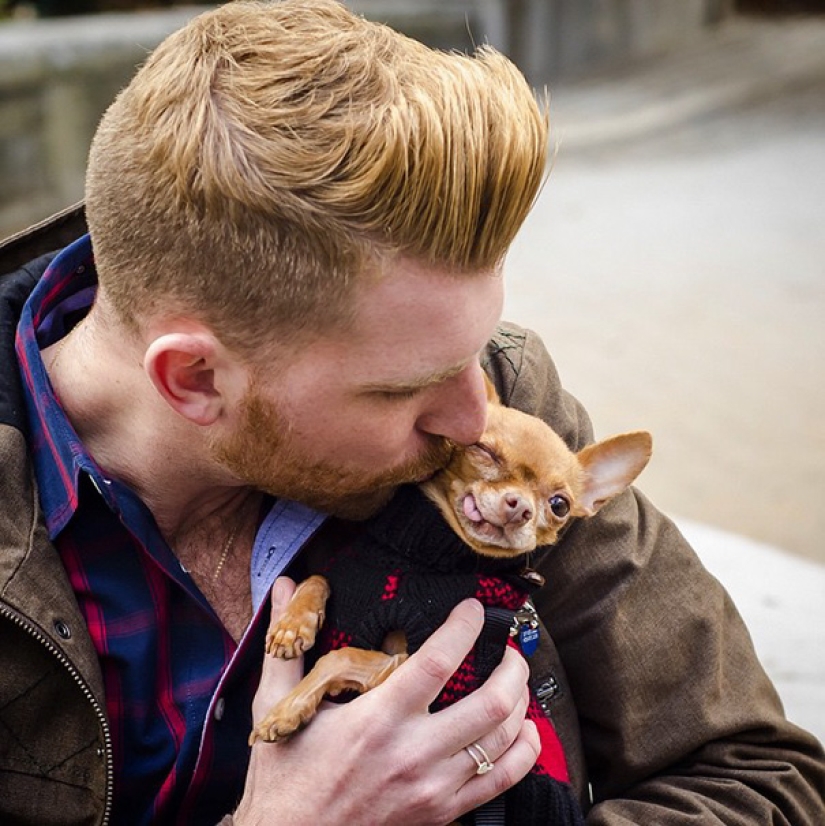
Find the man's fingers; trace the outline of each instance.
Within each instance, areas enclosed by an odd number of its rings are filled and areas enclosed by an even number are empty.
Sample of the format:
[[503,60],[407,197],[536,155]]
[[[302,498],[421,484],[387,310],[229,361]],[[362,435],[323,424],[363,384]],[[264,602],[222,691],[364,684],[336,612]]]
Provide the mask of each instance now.
[[443,723],[439,730],[446,747],[453,751],[458,751],[469,743],[486,737],[486,744],[491,751],[501,753],[507,749],[517,734],[526,713],[529,697],[527,686],[529,670],[522,656],[508,645],[505,650],[503,659],[483,685],[473,693],[437,712]]
[[286,576],[282,576],[277,578],[271,590],[271,621],[274,622],[278,620],[289,602],[296,589],[296,585],[293,580]]
[[[253,719],[256,723],[265,716],[269,709],[299,682],[303,674],[303,657],[286,660],[274,657],[262,652],[263,658],[262,676],[253,703]],[[270,626],[279,619],[290,600],[296,588],[295,582],[287,577],[279,577],[274,584],[271,593],[271,615]]]
[[503,793],[526,775],[536,762],[540,751],[539,735],[533,722],[529,720],[523,720],[519,733],[511,747],[503,754],[494,760],[494,769],[482,775],[476,775],[474,759],[463,749],[454,759],[460,764],[459,775],[471,778],[458,788],[456,795],[457,807],[458,811],[467,811],[476,807]]
[[458,668],[475,643],[484,623],[484,609],[477,600],[471,599],[464,601],[454,608],[445,623],[432,634],[415,654],[399,669],[393,674],[385,685],[392,690],[397,700],[399,713],[403,714],[420,711],[428,706],[437,698],[446,682]]

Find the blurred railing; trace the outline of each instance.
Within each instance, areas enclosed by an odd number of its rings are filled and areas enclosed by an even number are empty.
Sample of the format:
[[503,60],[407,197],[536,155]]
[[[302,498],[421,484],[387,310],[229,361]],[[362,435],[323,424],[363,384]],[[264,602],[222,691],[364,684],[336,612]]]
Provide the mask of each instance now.
[[101,114],[156,44],[200,10],[189,8],[149,14],[106,14],[83,17],[18,21],[0,25],[0,238],[82,197],[87,149]]
[[[0,26],[0,239],[81,197],[87,150],[101,113],[155,45],[205,7],[191,6],[162,11],[4,22]],[[728,12],[729,0],[479,0],[352,0],[351,6],[369,18],[387,23],[436,47],[465,49],[486,41],[509,54],[537,86],[588,68],[603,67],[662,51],[693,35]]]

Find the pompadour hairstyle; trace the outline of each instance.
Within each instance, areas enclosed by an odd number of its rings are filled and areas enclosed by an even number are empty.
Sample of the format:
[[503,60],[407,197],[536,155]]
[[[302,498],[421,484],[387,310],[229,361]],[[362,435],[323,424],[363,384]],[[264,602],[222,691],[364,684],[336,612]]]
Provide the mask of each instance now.
[[203,319],[232,347],[249,354],[257,345],[299,332],[322,332],[348,323],[356,280],[381,273],[384,262],[399,254],[462,275],[498,265],[531,207],[543,179],[547,152],[547,115],[515,65],[491,48],[481,47],[473,56],[435,51],[386,27],[364,20],[333,0],[285,0],[276,3],[238,0],[201,15],[165,40],[105,113],[92,143],[87,175],[87,214],[102,289],[121,321],[134,326],[153,312],[178,312]]

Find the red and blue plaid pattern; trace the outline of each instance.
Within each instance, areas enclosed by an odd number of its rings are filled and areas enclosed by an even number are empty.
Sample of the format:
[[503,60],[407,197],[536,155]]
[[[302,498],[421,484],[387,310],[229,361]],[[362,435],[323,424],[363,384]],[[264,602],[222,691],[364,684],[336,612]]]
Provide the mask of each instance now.
[[85,449],[55,396],[39,351],[63,337],[88,310],[97,287],[89,238],[82,238],[63,251],[53,261],[27,303],[18,328],[16,345],[27,401],[31,448],[46,525],[60,554],[85,619],[102,668],[114,752],[115,796],[113,824],[214,823],[230,810],[241,796],[247,763],[251,700],[258,680],[267,610],[238,647],[167,545],[146,506],[124,483],[108,478]]

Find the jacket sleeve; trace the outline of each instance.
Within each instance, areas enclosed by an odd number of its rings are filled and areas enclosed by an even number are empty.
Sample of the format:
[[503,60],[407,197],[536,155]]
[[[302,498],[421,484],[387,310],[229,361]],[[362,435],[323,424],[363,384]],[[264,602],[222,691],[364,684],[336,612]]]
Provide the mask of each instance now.
[[[817,739],[786,721],[779,699],[757,658],[748,632],[725,590],[704,568],[677,528],[634,488],[609,504],[596,517],[576,522],[538,564],[548,583],[536,598],[537,608],[552,634],[567,673],[578,714],[594,803],[587,816],[589,826],[708,824],[787,824],[813,826],[825,823],[825,757]],[[554,366],[537,336],[509,326],[494,341],[488,366],[506,403],[543,417],[575,450],[592,439],[591,425],[581,406],[562,390]]]

